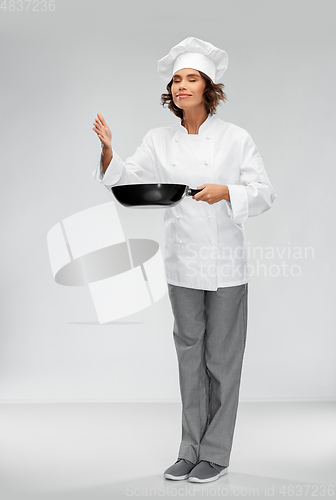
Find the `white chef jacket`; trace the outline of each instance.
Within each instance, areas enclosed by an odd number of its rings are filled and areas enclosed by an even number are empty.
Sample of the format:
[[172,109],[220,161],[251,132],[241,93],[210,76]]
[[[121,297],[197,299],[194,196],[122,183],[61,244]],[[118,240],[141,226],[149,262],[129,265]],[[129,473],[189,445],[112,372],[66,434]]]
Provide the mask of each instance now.
[[114,150],[111,162],[104,175],[101,160],[92,175],[110,190],[111,186],[138,183],[180,183],[195,188],[205,183],[228,185],[231,201],[223,200],[212,205],[186,196],[177,206],[164,209],[164,243],[163,254],[167,283],[190,288],[215,291],[220,287],[234,286],[249,282],[246,242],[243,222],[249,217],[259,215],[270,208],[276,196],[265,170],[259,151],[247,131],[231,123],[221,120],[215,115],[209,115],[199,128],[198,134],[189,134],[180,122],[176,125],[151,129],[146,135],[134,154],[123,162]]

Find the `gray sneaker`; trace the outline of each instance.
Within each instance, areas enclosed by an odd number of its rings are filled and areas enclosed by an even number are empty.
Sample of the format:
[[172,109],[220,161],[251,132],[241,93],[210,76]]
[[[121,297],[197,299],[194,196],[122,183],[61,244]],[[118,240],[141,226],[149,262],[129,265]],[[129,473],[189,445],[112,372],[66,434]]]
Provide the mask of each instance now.
[[179,458],[177,461],[164,472],[164,476],[166,479],[177,480],[183,480],[188,478],[191,471],[194,468],[195,464],[185,459]]
[[202,460],[194,467],[188,479],[189,482],[193,482],[202,483],[214,481],[228,472],[228,467],[218,465],[211,462],[205,461]]

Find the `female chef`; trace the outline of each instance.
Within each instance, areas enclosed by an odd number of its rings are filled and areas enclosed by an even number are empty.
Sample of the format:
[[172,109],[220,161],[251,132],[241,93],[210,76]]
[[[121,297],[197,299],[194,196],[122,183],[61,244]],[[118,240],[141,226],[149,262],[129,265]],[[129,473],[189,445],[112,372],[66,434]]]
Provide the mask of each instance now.
[[261,156],[250,135],[244,129],[215,117],[216,107],[226,97],[218,81],[227,68],[228,58],[226,52],[200,39],[189,37],[172,48],[169,53],[158,62],[158,74],[165,80],[167,92],[160,99],[181,120],[173,126],[154,128],[148,132],[134,154],[123,162],[112,147],[112,134],[102,115],[98,113],[93,130],[97,133],[102,145],[101,159],[93,176],[109,189],[118,184],[162,182],[185,184],[202,190],[192,197],[185,197],[182,202],[164,211],[164,262],[169,295],[174,318],[173,336],[178,360],[180,389],[182,404],[182,438],[176,462],[163,473],[165,478],[175,480],[187,479],[192,482],[210,482],[227,473],[232,445],[238,404],[240,383],[247,328],[248,281],[245,236],[243,222],[249,217],[259,215],[270,208],[276,196],[265,170]]

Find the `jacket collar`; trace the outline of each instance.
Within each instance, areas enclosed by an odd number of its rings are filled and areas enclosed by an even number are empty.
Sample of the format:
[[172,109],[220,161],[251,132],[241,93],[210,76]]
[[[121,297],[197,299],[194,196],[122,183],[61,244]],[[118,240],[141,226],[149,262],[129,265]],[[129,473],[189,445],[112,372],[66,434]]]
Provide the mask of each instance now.
[[[198,134],[190,134],[193,135],[203,135],[207,133],[210,128],[214,124],[217,119],[218,118],[214,115],[208,115],[207,119],[203,122],[199,128]],[[178,125],[177,123],[177,130],[181,132],[182,133],[189,135],[187,129],[183,126],[181,124],[182,119]]]

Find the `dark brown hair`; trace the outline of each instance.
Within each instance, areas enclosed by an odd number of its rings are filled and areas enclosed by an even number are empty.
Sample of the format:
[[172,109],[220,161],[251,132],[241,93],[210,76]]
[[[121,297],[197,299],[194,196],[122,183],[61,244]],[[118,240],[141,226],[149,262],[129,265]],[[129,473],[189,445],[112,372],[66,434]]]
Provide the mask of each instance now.
[[[225,86],[222,83],[216,84],[203,72],[199,71],[200,74],[205,81],[206,85],[203,95],[207,113],[208,115],[212,115],[216,113],[216,109],[220,102],[221,101],[225,102],[227,99],[227,97],[223,90]],[[171,90],[173,79],[173,77],[166,87],[168,93],[163,93],[161,96],[161,102],[162,106],[167,105],[170,110],[178,117],[183,120],[183,113],[182,109],[178,108],[173,101]]]

